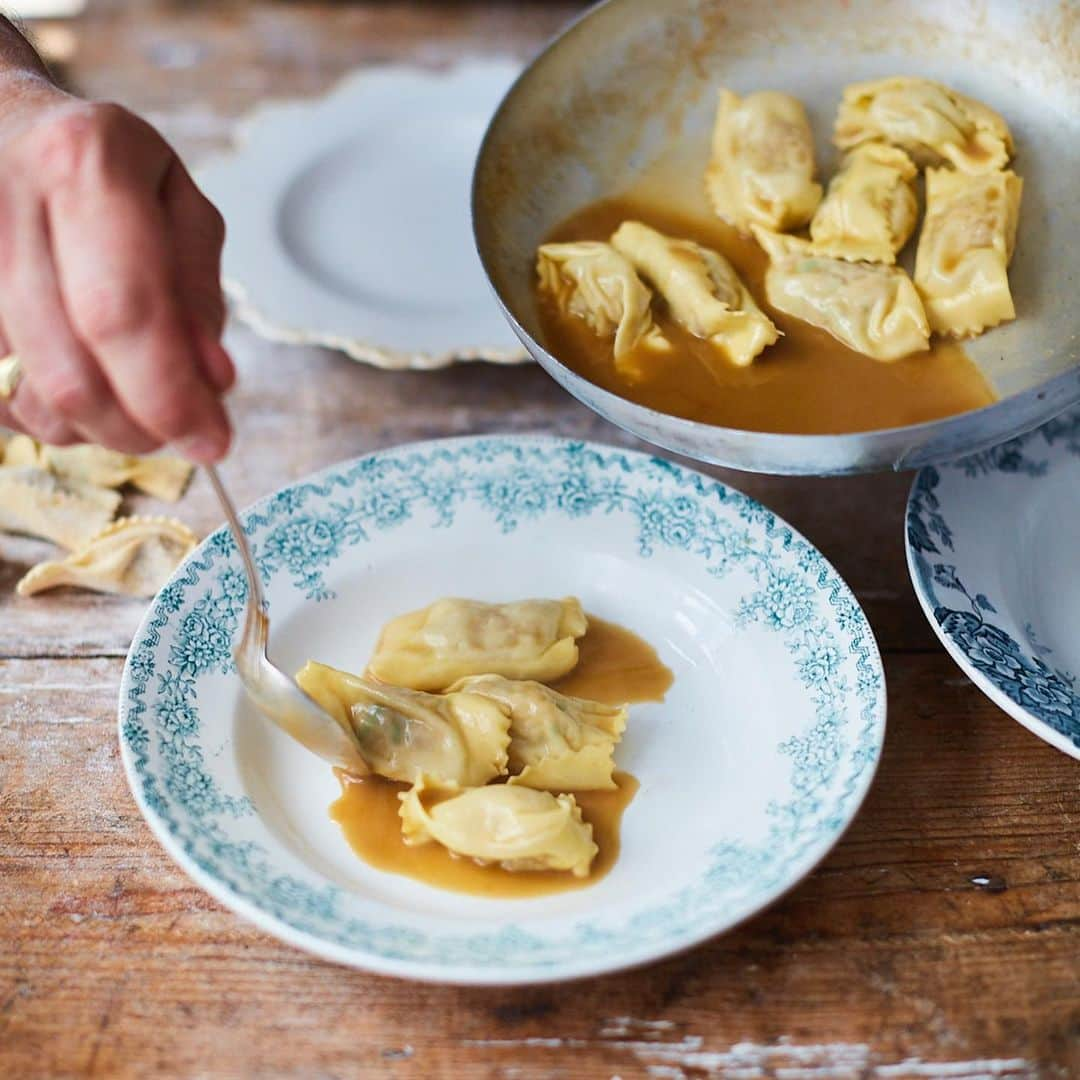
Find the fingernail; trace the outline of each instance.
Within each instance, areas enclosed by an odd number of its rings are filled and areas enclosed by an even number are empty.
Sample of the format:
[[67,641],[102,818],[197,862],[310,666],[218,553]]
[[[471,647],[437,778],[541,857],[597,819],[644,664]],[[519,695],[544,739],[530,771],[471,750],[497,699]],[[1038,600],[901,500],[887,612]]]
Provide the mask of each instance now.
[[228,444],[215,436],[198,435],[179,440],[175,447],[182,455],[199,464],[211,464],[217,462],[223,457]]

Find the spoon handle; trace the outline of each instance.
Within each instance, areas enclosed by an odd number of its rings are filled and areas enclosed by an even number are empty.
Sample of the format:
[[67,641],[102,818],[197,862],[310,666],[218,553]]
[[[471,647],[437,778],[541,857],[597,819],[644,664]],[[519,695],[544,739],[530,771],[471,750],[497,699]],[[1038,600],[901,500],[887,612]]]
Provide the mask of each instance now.
[[204,469],[217,496],[242,559],[252,600],[259,611],[265,611],[265,603],[261,583],[247,539],[238,517],[235,507],[223,484],[215,466],[207,464]]

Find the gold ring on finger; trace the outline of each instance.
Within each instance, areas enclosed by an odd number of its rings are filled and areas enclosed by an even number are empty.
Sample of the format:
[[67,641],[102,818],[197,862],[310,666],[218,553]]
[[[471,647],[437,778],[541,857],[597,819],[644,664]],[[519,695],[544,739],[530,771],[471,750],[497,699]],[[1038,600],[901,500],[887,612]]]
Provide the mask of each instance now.
[[23,367],[17,355],[11,354],[0,360],[0,400],[10,399],[14,394],[23,375]]

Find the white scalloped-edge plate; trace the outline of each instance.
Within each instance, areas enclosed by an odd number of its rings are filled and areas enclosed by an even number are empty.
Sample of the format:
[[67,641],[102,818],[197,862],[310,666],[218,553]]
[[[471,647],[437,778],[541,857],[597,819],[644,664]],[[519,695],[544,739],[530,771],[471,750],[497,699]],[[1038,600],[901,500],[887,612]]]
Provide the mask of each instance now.
[[340,667],[362,667],[385,620],[450,593],[490,600],[574,593],[590,611],[645,634],[676,674],[665,703],[634,706],[617,761],[642,784],[623,820],[621,856],[609,874],[590,888],[536,899],[493,900],[447,892],[368,866],[354,854],[326,812],[338,791],[331,769],[260,717],[245,700],[230,659],[246,593],[238,555],[226,531],[208,537],[155,599],[131,646],[121,689],[119,742],[132,791],[157,837],[198,884],[270,933],[328,959],[384,973],[442,982],[504,984],[563,980],[645,963],[698,943],[757,912],[803,878],[834,845],[857,812],[876,768],[885,726],[884,674],[871,629],[850,590],[817,550],[759,503],[711,479],[658,458],[596,445],[541,438],[489,437],[408,445],[342,464],[265,499],[243,515],[268,592],[272,621],[271,656],[288,671],[312,657]]
[[266,338],[290,343],[324,345],[382,368],[435,369],[463,359],[513,363],[528,359],[497,306],[476,254],[469,219],[469,188],[476,152],[488,121],[520,67],[510,60],[474,60],[441,73],[397,65],[364,69],[343,80],[329,95],[315,101],[276,103],[258,110],[241,126],[235,151],[209,162],[198,172],[199,183],[225,216],[228,231],[223,260],[224,283],[238,315]]

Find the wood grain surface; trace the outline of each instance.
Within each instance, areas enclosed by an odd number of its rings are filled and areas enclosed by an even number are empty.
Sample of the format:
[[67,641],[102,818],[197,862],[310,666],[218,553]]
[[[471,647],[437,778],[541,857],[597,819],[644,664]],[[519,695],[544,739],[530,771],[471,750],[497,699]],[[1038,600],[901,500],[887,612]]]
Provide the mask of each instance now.
[[[882,766],[862,813],[837,848],[809,879],[763,915],[703,947],[637,972],[557,987],[505,990],[441,988],[380,978],[323,963],[278,943],[220,907],[173,865],[140,818],[123,780],[115,729],[117,691],[125,650],[143,609],[136,603],[71,593],[25,600],[12,596],[13,582],[45,548],[0,536],[0,1077],[137,1076],[647,1078],[1064,1077],[1080,1075],[1080,769],[999,711],[968,682],[936,643],[911,593],[903,561],[902,512],[910,477],[793,480],[717,473],[787,517],[832,559],[864,604],[883,649],[889,688],[889,726]],[[235,118],[269,96],[318,93],[354,65],[396,58],[437,65],[477,52],[530,52],[576,8],[556,3],[425,4],[157,3],[97,3],[76,27],[77,50],[64,76],[87,93],[120,100],[148,114],[191,156],[224,147]],[[228,336],[242,375],[231,406],[241,435],[225,475],[242,503],[332,461],[407,440],[485,431],[542,431],[636,445],[565,396],[540,370],[465,366],[434,374],[388,374],[360,367],[326,351],[271,346],[235,326]],[[197,480],[177,512],[201,532],[220,523],[208,490]]]

